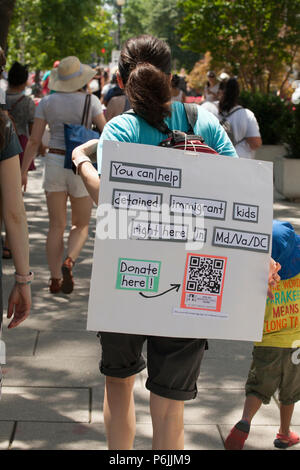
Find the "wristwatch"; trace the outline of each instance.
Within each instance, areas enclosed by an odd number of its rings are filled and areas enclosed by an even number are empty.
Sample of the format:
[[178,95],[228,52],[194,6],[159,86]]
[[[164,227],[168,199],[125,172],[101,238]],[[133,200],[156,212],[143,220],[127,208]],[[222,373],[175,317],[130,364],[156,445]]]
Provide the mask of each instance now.
[[28,275],[20,275],[16,273],[15,274],[15,280],[16,284],[31,284],[34,278],[34,276],[33,272],[30,271]]
[[76,174],[79,175],[79,168],[82,163],[87,162],[92,163],[91,159],[86,155],[80,155],[74,159],[73,162],[74,165],[76,169]]

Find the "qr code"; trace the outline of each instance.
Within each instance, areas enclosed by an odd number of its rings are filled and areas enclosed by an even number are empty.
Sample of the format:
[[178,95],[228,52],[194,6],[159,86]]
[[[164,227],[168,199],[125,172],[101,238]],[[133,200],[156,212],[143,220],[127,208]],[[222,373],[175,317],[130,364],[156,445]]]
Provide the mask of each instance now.
[[199,293],[220,294],[221,291],[225,265],[224,259],[214,257],[202,256],[190,256],[188,264],[186,283],[186,291],[191,292]]

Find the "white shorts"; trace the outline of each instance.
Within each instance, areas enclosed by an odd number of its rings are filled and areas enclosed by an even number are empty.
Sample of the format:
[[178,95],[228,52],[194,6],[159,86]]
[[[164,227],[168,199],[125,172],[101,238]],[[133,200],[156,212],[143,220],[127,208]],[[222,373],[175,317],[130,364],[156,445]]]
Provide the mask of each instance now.
[[46,192],[65,192],[69,195],[77,198],[89,196],[89,195],[81,178],[79,175],[75,175],[72,170],[64,168],[64,156],[56,154],[48,153],[45,159],[45,163],[44,178],[43,187]]

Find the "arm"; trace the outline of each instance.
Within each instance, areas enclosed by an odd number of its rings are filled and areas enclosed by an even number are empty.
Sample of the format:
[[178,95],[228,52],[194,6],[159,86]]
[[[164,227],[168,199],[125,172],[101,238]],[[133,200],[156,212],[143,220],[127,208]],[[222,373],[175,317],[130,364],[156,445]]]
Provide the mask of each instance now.
[[259,126],[256,118],[253,112],[249,110],[245,107],[240,113],[244,113],[246,120],[247,124],[247,128],[244,135],[245,135],[245,140],[249,146],[251,150],[255,151],[257,149],[262,145],[262,140],[260,135]]
[[251,150],[255,150],[259,148],[262,144],[262,140],[261,137],[247,137],[245,139],[251,149]]
[[[28,234],[26,216],[22,195],[21,184],[19,157],[17,156],[1,161],[0,165],[0,182],[2,206],[2,212],[12,252],[16,273],[22,276],[27,276],[29,272],[29,251]],[[13,328],[17,326],[26,319],[29,314],[31,305],[31,290],[29,284],[15,284],[13,287],[9,296],[8,305],[7,317],[12,319],[7,328]]]
[[40,118],[35,118],[34,121],[31,134],[27,143],[22,163],[21,173],[22,175],[22,184],[24,187],[24,191],[26,191],[27,179],[27,174],[31,161],[35,158],[42,140],[43,135],[46,125],[46,121]]
[[272,290],[273,286],[274,288],[280,280],[280,276],[278,275],[278,271],[280,271],[281,267],[280,263],[275,262],[271,257],[269,266],[268,285],[268,290],[267,294],[270,299],[273,299],[274,297]]
[[93,118],[93,122],[102,133],[102,131],[106,123],[106,120],[103,113],[101,113]]
[[[86,188],[94,202],[98,205],[98,201],[100,184],[100,179],[97,171],[92,164],[91,160],[86,159],[86,160],[78,165],[78,173],[86,187]],[[97,152],[98,139],[94,139],[75,148],[72,154],[72,159],[75,163],[76,159],[78,162],[83,157],[90,157]]]

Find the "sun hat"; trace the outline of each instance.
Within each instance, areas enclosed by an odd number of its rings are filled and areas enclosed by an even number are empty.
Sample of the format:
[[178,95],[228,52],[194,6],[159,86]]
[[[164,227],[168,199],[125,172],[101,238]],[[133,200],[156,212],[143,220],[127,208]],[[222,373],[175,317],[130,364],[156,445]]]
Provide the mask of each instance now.
[[296,234],[294,228],[289,222],[284,222],[275,220],[273,221],[272,240],[272,250],[271,257],[282,266],[278,273],[282,280],[288,279],[293,277],[300,273],[300,236]]
[[88,83],[96,74],[96,71],[89,66],[81,63],[77,57],[73,56],[68,56],[60,61],[58,67],[52,69],[50,76],[48,85],[49,89],[54,91],[61,92],[73,92],[78,90]]

